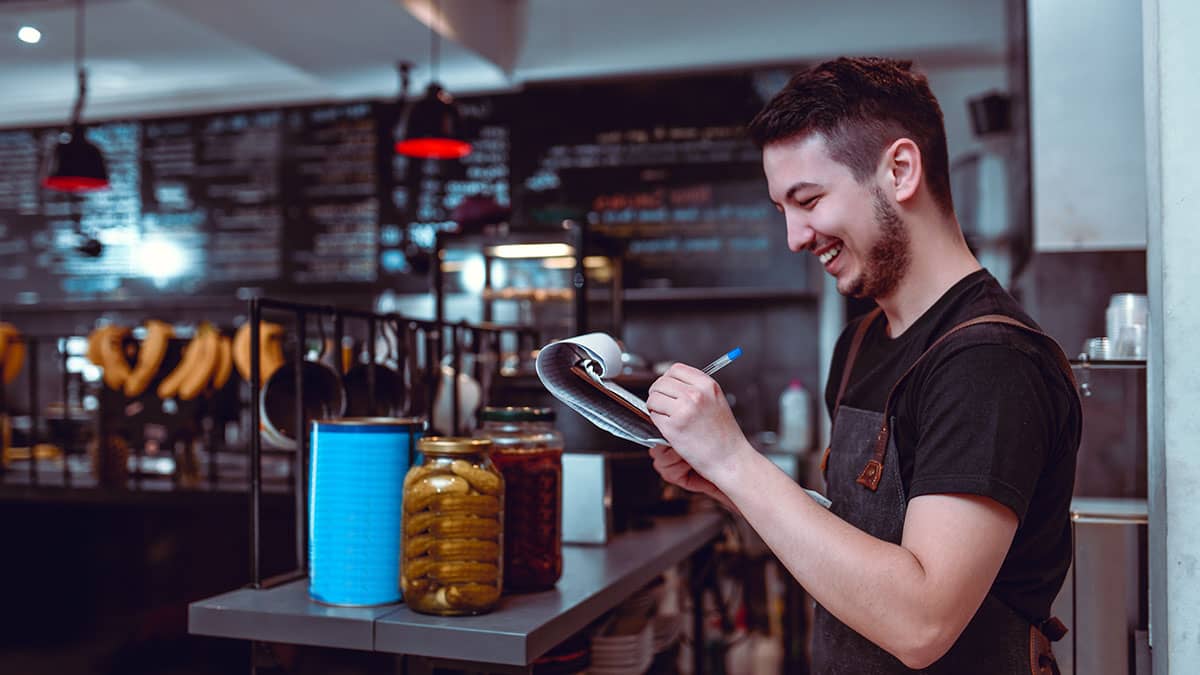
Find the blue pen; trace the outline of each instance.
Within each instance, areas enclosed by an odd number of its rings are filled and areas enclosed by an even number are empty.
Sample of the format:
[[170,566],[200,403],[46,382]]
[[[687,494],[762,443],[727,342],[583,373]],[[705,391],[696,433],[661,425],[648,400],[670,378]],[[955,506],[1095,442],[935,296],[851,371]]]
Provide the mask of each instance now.
[[742,355],[742,349],[737,347],[722,355],[701,370],[707,375],[712,375]]

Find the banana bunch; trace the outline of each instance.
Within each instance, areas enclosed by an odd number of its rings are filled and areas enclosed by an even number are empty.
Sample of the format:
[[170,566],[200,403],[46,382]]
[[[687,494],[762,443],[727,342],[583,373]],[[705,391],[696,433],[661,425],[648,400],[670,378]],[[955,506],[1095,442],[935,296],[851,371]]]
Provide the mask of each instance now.
[[158,372],[167,351],[170,339],[174,336],[174,330],[170,324],[156,320],[148,320],[146,324],[146,336],[142,341],[139,348],[136,363],[132,370],[123,382],[123,390],[125,395],[132,398],[141,395]]
[[179,364],[161,381],[156,394],[163,399],[175,397],[183,401],[189,401],[204,393],[209,387],[220,388],[228,380],[230,368],[226,363],[229,359],[221,355],[231,351],[228,347],[222,346],[229,342],[228,338],[222,336],[218,328],[206,322],[199,325],[195,334],[185,347]]
[[133,372],[124,352],[124,340],[131,333],[129,328],[114,324],[109,324],[96,329],[89,335],[87,356],[90,361],[103,369],[103,379],[106,385],[115,390],[122,390],[125,382]]
[[[265,384],[272,374],[284,364],[283,342],[284,328],[280,324],[264,321],[260,323],[259,338],[260,364],[260,381]],[[232,341],[232,358],[241,377],[247,381],[251,380],[250,369],[251,352],[250,335],[251,325],[249,320],[238,328]]]
[[18,375],[24,364],[26,352],[26,345],[19,330],[10,323],[0,322],[0,367],[4,384],[10,384]]

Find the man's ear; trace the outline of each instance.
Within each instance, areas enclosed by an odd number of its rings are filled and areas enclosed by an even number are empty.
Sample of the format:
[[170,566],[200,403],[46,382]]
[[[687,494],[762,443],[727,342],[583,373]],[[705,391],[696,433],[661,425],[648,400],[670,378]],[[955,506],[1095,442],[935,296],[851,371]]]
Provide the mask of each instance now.
[[916,195],[923,177],[923,167],[921,154],[918,146],[911,139],[902,137],[893,142],[885,151],[882,158],[881,172],[886,190],[890,190],[897,203],[904,204]]

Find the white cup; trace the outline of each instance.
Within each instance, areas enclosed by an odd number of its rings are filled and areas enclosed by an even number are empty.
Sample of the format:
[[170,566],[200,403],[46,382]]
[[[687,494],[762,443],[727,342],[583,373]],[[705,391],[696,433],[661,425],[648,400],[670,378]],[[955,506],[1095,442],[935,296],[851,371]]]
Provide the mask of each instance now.
[[1148,326],[1148,300],[1146,294],[1120,293],[1111,296],[1105,315],[1107,337],[1115,343],[1119,339],[1122,326],[1135,325]]
[[1146,358],[1147,331],[1145,324],[1124,324],[1119,327],[1115,343],[1115,357],[1119,359],[1142,360]]

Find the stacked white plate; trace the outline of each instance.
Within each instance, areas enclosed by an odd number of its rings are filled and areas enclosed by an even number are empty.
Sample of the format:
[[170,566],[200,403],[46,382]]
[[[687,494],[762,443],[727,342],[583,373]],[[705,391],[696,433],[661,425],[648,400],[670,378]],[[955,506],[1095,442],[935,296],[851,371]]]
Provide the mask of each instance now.
[[652,619],[653,637],[653,653],[658,654],[667,650],[678,641],[683,623],[683,614],[665,614],[656,616]]
[[591,644],[591,664],[588,670],[589,675],[639,675],[647,671],[653,660],[654,630],[654,622],[647,622],[639,633],[630,635],[610,635],[593,637]]
[[620,613],[627,616],[644,616],[648,617],[655,614],[660,594],[656,588],[645,588],[640,591],[623,603],[620,608]]

